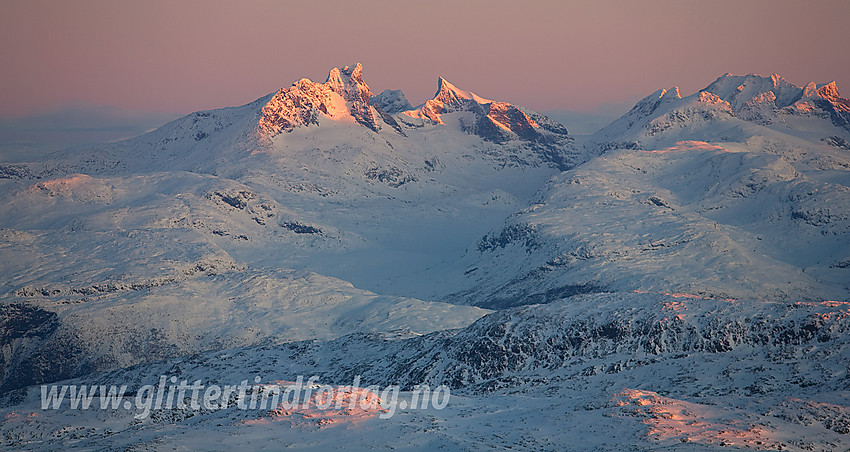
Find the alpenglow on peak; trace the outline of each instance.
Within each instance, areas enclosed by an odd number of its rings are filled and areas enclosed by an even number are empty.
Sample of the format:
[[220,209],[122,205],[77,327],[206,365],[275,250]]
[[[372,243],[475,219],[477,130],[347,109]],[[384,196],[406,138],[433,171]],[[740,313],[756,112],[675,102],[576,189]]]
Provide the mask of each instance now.
[[377,132],[380,128],[378,116],[369,103],[372,93],[362,77],[362,65],[358,62],[354,67],[346,66],[342,70],[336,67],[331,70],[325,82],[321,84],[304,78],[295,82],[291,87],[280,89],[262,109],[262,115],[258,124],[258,131],[265,136],[272,136],[293,130],[297,126],[319,125],[319,118],[323,116],[335,120],[357,122]]

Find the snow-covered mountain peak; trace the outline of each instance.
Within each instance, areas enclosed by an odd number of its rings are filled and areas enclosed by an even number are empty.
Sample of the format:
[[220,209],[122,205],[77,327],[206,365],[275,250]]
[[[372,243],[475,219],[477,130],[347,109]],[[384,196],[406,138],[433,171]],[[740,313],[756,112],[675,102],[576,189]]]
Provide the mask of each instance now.
[[465,100],[472,100],[479,104],[486,104],[492,102],[491,100],[483,98],[470,91],[461,90],[441,76],[438,80],[438,88],[437,92],[432,100],[441,102],[445,104],[458,104]]
[[[777,127],[784,131],[796,129],[799,133],[843,134],[834,127],[850,132],[850,101],[839,96],[836,83],[822,84],[809,83],[803,87],[792,84],[779,75],[763,76],[757,74],[737,75],[726,73],[697,93],[682,98],[676,88],[658,90],[641,100],[626,114],[598,132],[596,139],[605,142],[616,136],[623,138],[624,134],[632,136],[634,140],[642,141],[649,137],[659,137],[669,130],[676,132],[701,124],[734,119],[771,127]],[[806,118],[831,120],[832,126],[817,120],[813,122]]]
[[[438,88],[433,98],[415,108],[411,107],[401,91],[388,90],[375,97],[368,86],[363,80],[361,64],[351,67],[333,68],[324,83],[317,83],[307,79],[301,79],[290,87],[277,91],[263,107],[256,129],[260,138],[270,138],[301,126],[319,126],[327,119],[339,122],[358,123],[377,133],[387,124],[399,134],[407,137],[404,124],[410,119],[396,118],[399,114],[415,120],[409,125],[418,128],[425,124],[436,126],[451,125],[450,129],[478,136],[491,143],[503,143],[515,141],[529,142],[553,156],[561,156],[563,147],[571,147],[572,140],[563,126],[541,115],[506,102],[493,101],[459,88],[442,77],[438,78]],[[557,166],[569,166],[559,157],[546,159],[557,161]]]
[[619,134],[624,130],[632,127],[637,123],[644,122],[649,118],[657,114],[661,107],[678,101],[682,98],[676,86],[669,89],[659,89],[639,101],[623,116],[604,128],[599,133],[611,134],[615,129]]
[[790,105],[799,100],[802,95],[802,89],[788,82],[776,73],[768,77],[752,74],[740,76],[724,74],[703,90],[717,95],[730,103],[734,110],[739,110],[748,104],[752,105],[756,103],[769,102],[776,108],[780,108]]
[[817,89],[818,94],[825,98],[838,98],[840,97],[836,81],[832,81],[831,83],[824,84]]
[[677,99],[681,99],[678,87],[674,86],[669,89],[659,89],[636,103],[632,110],[635,111],[646,112],[648,113],[655,110],[662,104],[668,103]]
[[346,66],[342,69],[336,68],[331,69],[325,83],[330,89],[344,97],[348,97],[349,93],[362,94],[366,96],[366,103],[372,94],[367,84],[363,81],[362,74],[362,65],[358,62],[354,67]]
[[372,93],[362,77],[362,65],[358,63],[353,67],[333,68],[322,85],[305,78],[294,83],[291,87],[279,90],[263,108],[261,117],[258,124],[258,131],[265,136],[272,136],[293,130],[297,126],[308,125],[318,125],[320,116],[340,121],[355,121],[375,131],[380,130],[379,115],[369,106]]
[[829,117],[836,126],[850,130],[850,101],[841,97],[835,82],[819,85],[812,82],[802,87],[793,84],[776,74],[766,77],[755,74],[740,76],[725,74],[703,90],[712,93],[729,102],[736,116],[742,119],[764,124],[776,121],[780,114],[817,115]]
[[443,113],[447,113],[455,111],[465,111],[482,112],[482,106],[494,102],[488,99],[485,99],[471,92],[460,89],[442,77],[438,77],[438,88],[433,98],[427,101],[418,108],[403,112],[408,116],[425,119],[437,124],[445,124],[441,116]]
[[833,81],[817,88],[817,94],[824,99],[830,102],[836,110],[844,112],[850,112],[850,100],[841,97],[838,90],[837,83]]
[[758,104],[771,104],[778,109],[793,106],[797,108],[808,109],[799,103],[814,99],[822,99],[828,101],[839,111],[850,111],[850,106],[845,99],[841,98],[835,82],[819,85],[811,82],[803,87],[799,87],[789,82],[777,74],[766,77],[755,74],[740,76],[724,74],[703,90],[717,95],[730,103],[736,111]]
[[662,99],[681,99],[682,97],[679,91],[679,90],[678,86],[675,86],[668,90],[663,90],[662,95],[659,97]]
[[632,110],[645,111],[649,111],[653,110],[662,103],[668,102],[672,100],[681,98],[678,87],[675,86],[669,89],[659,89],[637,102]]
[[490,142],[503,142],[517,139],[539,143],[546,143],[566,139],[568,134],[564,127],[543,116],[506,102],[496,101],[481,97],[470,91],[460,89],[442,77],[438,78],[438,89],[434,97],[417,108],[402,112],[405,116],[421,119],[437,125],[446,125],[444,115],[452,113],[462,113],[456,119],[463,131],[477,135]]

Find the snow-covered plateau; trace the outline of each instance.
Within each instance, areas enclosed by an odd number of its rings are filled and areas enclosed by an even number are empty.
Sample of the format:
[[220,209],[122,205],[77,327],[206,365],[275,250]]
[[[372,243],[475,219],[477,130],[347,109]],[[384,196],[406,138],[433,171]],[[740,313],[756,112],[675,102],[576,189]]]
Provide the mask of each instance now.
[[[723,75],[700,92],[683,97],[677,88],[656,91],[608,126],[580,140],[545,115],[505,102],[486,99],[440,78],[435,97],[414,108],[398,89],[372,95],[360,64],[332,69],[324,84],[303,79],[245,105],[193,113],[143,135],[121,142],[71,148],[32,162],[0,162],[0,448],[34,450],[294,449],[417,450],[850,450],[850,103],[833,83],[796,86],[779,77]],[[382,398],[380,407],[323,409],[315,396],[307,406],[246,409],[241,405],[276,384],[314,376],[312,391],[335,387],[339,403],[363,394]],[[252,387],[212,407],[175,403],[139,414],[146,389],[168,381]],[[126,402],[110,406],[99,392],[88,409],[44,406],[45,391],[127,385]],[[433,392],[430,406],[415,405],[424,384]],[[452,391],[444,406],[436,388]]]

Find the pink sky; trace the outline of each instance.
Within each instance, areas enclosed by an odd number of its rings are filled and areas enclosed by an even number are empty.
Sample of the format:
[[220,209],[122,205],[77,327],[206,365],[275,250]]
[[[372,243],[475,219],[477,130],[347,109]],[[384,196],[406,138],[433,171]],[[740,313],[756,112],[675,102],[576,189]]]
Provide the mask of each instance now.
[[603,104],[630,102],[660,88],[678,84],[684,96],[704,87],[724,72],[779,74],[795,84],[835,81],[850,95],[850,60],[845,49],[850,40],[850,2],[842,1],[599,1],[355,1],[333,2],[303,1],[18,1],[3,1],[0,17],[0,117],[20,116],[80,103],[114,106],[122,109],[180,113],[245,103],[304,77],[323,81],[330,67],[363,62],[365,79],[375,93],[387,88],[402,89],[414,105],[434,95],[437,77],[442,75],[460,88],[541,111],[593,109]]

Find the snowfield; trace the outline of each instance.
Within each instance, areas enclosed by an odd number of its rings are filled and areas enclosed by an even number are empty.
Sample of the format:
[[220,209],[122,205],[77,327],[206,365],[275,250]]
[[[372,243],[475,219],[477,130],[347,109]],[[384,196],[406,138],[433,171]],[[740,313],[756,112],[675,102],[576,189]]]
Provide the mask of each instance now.
[[[596,134],[577,141],[563,126],[538,113],[462,90],[441,77],[435,97],[414,108],[399,90],[372,94],[359,65],[333,69],[324,84],[304,79],[243,106],[197,112],[125,142],[67,149],[35,162],[0,163],[0,417],[0,444],[9,449],[250,449],[555,450],[847,450],[850,445],[850,103],[833,84],[794,86],[780,77],[724,75],[700,92],[682,98],[678,88],[657,91]],[[172,406],[141,416],[134,406],[42,409],[42,386],[128,385],[127,403],[164,377],[215,385],[293,381],[300,376],[341,389],[335,402],[367,395],[384,399],[381,408],[322,410],[320,397],[301,408],[241,409],[239,396],[215,409]],[[443,409],[411,407],[420,384],[451,389],[451,398]]]

